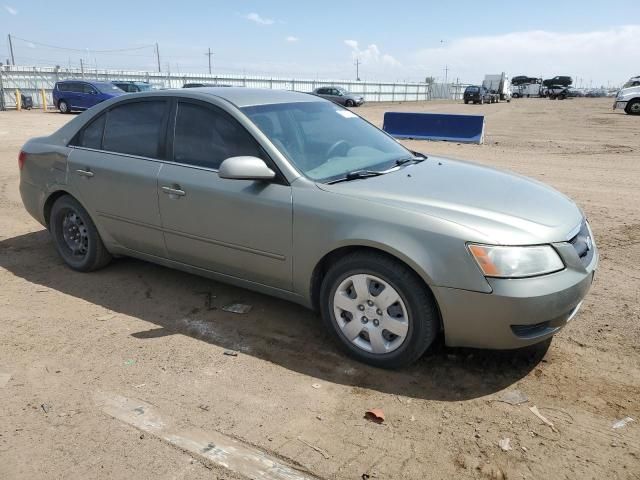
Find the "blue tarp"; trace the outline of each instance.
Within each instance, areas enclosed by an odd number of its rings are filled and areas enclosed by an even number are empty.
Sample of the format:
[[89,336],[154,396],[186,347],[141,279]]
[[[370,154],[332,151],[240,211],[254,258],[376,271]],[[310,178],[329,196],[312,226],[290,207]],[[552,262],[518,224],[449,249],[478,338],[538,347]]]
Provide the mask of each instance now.
[[484,143],[484,116],[478,115],[465,115],[422,113],[392,112],[386,112],[384,116],[383,130],[393,136],[399,138],[405,138],[462,142],[473,143]]

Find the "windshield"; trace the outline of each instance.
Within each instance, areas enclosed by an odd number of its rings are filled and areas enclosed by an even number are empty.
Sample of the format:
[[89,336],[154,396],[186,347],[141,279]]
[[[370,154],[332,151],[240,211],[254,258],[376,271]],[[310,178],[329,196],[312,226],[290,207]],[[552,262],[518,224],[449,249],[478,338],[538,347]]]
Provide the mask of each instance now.
[[105,93],[122,92],[122,90],[116,86],[110,83],[95,82],[93,84],[100,92]]
[[466,90],[468,92],[477,92],[479,89],[479,87],[467,87]]
[[349,172],[360,170],[386,170],[396,165],[396,160],[412,157],[412,153],[406,149],[393,139],[350,111],[328,102],[300,102],[243,107],[242,110],[290,161],[309,178],[322,183],[342,178]]
[[630,80],[624,84],[622,88],[629,88],[637,86],[640,86],[640,80]]
[[136,85],[141,92],[146,91],[152,91],[153,89],[153,88],[150,84],[142,83],[136,83]]

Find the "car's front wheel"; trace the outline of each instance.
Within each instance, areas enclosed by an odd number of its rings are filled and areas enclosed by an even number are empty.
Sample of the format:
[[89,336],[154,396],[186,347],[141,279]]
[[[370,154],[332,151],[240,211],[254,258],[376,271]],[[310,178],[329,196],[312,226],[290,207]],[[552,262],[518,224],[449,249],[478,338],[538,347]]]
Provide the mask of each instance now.
[[111,256],[104,245],[96,228],[88,213],[77,200],[67,194],[56,200],[51,210],[49,221],[49,227],[56,249],[67,265],[77,271],[87,272],[99,269],[107,265],[111,260]]
[[347,101],[346,99],[345,106],[348,107],[354,107],[355,104],[354,103],[352,100],[348,99]]
[[439,319],[435,301],[430,291],[419,276],[405,265],[383,254],[368,252],[357,252],[344,258],[330,267],[323,280],[320,294],[321,310],[324,321],[346,351],[356,359],[377,367],[396,368],[412,363],[422,355],[433,342],[438,332]]
[[625,109],[625,113],[632,115],[640,115],[640,99],[634,99],[629,102],[628,103]]

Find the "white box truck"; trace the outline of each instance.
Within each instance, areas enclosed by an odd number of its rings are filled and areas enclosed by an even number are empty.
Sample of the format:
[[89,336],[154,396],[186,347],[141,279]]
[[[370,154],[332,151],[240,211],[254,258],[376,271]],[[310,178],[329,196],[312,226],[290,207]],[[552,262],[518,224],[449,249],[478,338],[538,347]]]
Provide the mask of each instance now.
[[511,84],[510,80],[503,71],[501,74],[486,74],[482,85],[491,92],[498,95],[499,100],[510,102],[512,97]]

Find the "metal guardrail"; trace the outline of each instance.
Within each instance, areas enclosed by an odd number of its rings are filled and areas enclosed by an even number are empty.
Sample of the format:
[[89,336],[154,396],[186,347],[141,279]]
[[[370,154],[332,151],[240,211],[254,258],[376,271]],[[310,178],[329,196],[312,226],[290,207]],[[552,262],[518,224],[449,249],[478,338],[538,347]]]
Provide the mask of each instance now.
[[354,94],[363,96],[367,102],[393,102],[426,101],[434,99],[460,99],[466,85],[458,84],[440,84],[355,81],[324,79],[304,79],[224,74],[215,75],[114,70],[96,70],[53,67],[33,67],[4,65],[0,69],[0,109],[16,108],[16,90],[23,94],[32,96],[34,108],[43,108],[43,88],[47,105],[53,107],[51,92],[57,81],[69,79],[80,79],[100,81],[111,81],[115,80],[147,82],[159,88],[180,88],[183,84],[196,82],[248,87],[293,90],[304,92],[310,92],[321,86],[335,86],[344,88]]

